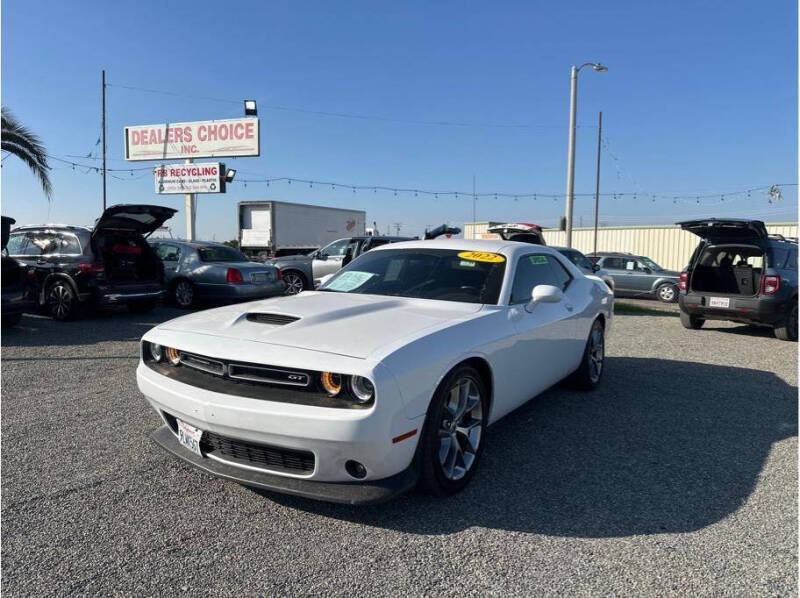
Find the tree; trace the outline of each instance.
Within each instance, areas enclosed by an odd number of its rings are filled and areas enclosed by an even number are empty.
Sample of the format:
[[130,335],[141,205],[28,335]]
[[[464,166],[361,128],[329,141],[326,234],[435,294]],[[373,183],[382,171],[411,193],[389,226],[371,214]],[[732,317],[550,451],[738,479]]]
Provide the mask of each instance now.
[[2,138],[0,143],[1,149],[15,155],[28,165],[38,179],[48,200],[52,197],[52,186],[49,176],[50,167],[48,164],[46,151],[39,138],[20,123],[6,107],[2,107],[2,122],[0,134]]
[[237,248],[238,250],[239,244],[238,240],[234,239],[235,240],[231,240],[223,242],[223,244],[233,248]]

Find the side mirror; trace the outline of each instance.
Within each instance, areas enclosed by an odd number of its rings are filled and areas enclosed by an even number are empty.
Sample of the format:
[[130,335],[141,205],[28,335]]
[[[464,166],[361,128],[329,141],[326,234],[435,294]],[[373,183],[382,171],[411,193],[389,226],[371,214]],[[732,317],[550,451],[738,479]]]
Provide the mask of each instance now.
[[327,254],[317,252],[314,256],[314,259],[318,259],[323,261],[327,260],[328,257]]
[[593,272],[597,272],[601,269],[599,265],[596,263],[595,262],[592,266],[592,270]]
[[652,272],[651,268],[647,267],[645,267],[644,270],[645,273],[649,274],[653,273]]
[[526,308],[527,311],[531,311],[536,304],[541,303],[557,303],[563,300],[564,295],[561,289],[552,285],[537,285],[532,289],[530,302]]

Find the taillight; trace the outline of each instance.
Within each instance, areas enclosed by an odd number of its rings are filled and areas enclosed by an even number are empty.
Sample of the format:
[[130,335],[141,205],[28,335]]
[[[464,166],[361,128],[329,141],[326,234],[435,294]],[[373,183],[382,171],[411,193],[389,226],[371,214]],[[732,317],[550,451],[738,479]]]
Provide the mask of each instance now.
[[761,281],[761,286],[760,293],[766,295],[771,295],[776,293],[780,288],[780,283],[781,281],[780,276],[774,275],[763,275]]
[[688,290],[688,274],[687,270],[680,273],[678,284],[678,289],[684,291]]
[[99,274],[104,272],[104,265],[101,263],[80,263],[79,268],[83,273]]
[[227,268],[226,281],[229,283],[240,283],[244,282],[244,280],[241,271],[235,268]]

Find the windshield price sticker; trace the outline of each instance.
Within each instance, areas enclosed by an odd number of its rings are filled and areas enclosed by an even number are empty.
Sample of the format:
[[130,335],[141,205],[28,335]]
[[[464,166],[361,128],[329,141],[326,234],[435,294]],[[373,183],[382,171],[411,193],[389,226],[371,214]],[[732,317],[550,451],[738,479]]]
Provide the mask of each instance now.
[[529,256],[529,262],[533,265],[546,265],[548,262],[546,256],[536,255],[532,256]]
[[505,257],[499,254],[489,252],[471,251],[464,251],[459,253],[458,252],[458,257],[467,260],[492,263],[501,263],[505,261]]
[[336,291],[348,292],[357,288],[364,284],[368,280],[376,276],[374,273],[358,271],[345,271],[333,280],[326,284],[324,288]]

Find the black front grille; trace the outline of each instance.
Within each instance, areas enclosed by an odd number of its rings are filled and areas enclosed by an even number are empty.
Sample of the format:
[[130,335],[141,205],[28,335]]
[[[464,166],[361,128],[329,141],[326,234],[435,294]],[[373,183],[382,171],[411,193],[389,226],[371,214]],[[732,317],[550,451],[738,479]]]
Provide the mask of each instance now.
[[248,313],[246,317],[248,321],[265,324],[280,325],[285,325],[291,323],[300,319],[300,318],[283,314],[261,313]]
[[313,473],[315,461],[313,453],[309,452],[270,446],[230,438],[211,432],[203,432],[200,445],[203,452],[231,461],[246,465],[277,471],[293,473]]

